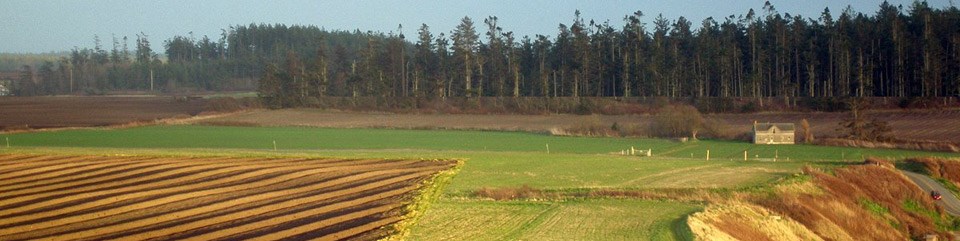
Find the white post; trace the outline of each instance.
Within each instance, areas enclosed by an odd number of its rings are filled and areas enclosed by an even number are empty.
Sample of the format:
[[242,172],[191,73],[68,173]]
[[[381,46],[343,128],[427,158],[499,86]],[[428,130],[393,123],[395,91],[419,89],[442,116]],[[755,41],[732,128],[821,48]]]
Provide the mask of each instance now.
[[549,144],[546,144],[547,155],[548,153],[549,155],[550,151]]
[[273,143],[274,151],[277,151],[277,145],[275,140],[273,140]]
[[10,148],[10,144],[9,137],[5,137],[6,141],[6,147],[9,148]]
[[630,155],[635,155],[635,151],[636,152],[634,147],[632,146],[630,150]]
[[710,159],[710,151],[708,148],[706,151],[706,161],[709,161]]
[[748,153],[746,149],[744,152],[744,161],[747,161],[748,159]]
[[652,157],[652,149],[648,149],[648,153],[647,151],[646,156],[650,157],[651,155]]

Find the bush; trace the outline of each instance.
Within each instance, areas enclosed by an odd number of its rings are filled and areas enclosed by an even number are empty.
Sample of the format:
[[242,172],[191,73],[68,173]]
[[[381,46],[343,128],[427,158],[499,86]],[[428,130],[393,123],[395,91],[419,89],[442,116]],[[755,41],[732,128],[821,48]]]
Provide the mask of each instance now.
[[703,130],[706,124],[704,119],[696,108],[688,105],[671,105],[663,108],[654,117],[650,127],[650,133],[658,137],[669,138],[685,137],[690,136],[693,140],[697,139],[697,134]]
[[496,200],[506,200],[529,199],[535,199],[556,198],[558,195],[549,195],[543,191],[531,187],[527,185],[524,185],[518,188],[481,188],[473,193],[478,197],[485,198],[490,198]]
[[740,111],[742,113],[753,113],[758,111],[759,109],[758,105],[754,102],[752,101],[750,101],[745,104],[741,106]]

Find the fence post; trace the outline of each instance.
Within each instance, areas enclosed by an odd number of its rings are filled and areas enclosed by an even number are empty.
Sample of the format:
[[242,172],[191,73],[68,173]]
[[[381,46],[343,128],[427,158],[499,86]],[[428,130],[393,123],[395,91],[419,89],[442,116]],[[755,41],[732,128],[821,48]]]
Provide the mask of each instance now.
[[709,161],[710,159],[710,151],[708,148],[706,151],[706,161]]
[[10,144],[9,137],[5,137],[6,141],[6,148],[10,148]]
[[648,157],[652,156],[652,149],[648,149],[647,155]]
[[274,151],[277,151],[277,145],[275,140],[273,140],[273,143]]
[[746,150],[744,150],[744,161],[747,161],[748,159],[748,151]]
[[550,152],[549,144],[547,142],[546,147],[547,154],[551,153]]

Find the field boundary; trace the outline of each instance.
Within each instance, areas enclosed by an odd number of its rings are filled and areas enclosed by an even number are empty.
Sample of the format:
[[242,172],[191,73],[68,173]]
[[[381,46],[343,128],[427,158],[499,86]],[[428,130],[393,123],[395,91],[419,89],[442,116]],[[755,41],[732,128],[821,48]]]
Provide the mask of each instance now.
[[[418,184],[418,186],[410,203],[406,204],[404,209],[405,213],[400,217],[400,221],[384,228],[388,228],[393,230],[393,234],[386,237],[380,240],[388,240],[392,241],[405,240],[409,237],[412,227],[417,224],[420,219],[433,203],[439,200],[450,180],[460,172],[464,163],[464,160],[455,160],[456,164],[452,167],[439,172],[431,177]],[[438,160],[428,160],[432,162]]]

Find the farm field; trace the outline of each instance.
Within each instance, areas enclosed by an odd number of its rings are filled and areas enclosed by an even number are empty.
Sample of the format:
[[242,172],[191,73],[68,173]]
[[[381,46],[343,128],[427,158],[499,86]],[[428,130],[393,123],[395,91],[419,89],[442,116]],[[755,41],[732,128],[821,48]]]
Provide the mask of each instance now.
[[433,205],[413,231],[412,240],[682,240],[693,239],[684,217],[701,209],[697,204],[663,201],[654,201],[619,199],[594,199],[546,202],[497,201],[471,201],[445,200]]
[[364,240],[377,239],[393,233],[380,227],[398,223],[406,213],[405,209],[422,183],[440,172],[453,167],[457,163],[450,161],[388,160],[380,159],[268,158],[213,157],[187,158],[136,156],[62,156],[40,155],[0,155],[0,210],[0,240],[64,238],[88,240],[118,239],[155,239],[174,240],[188,238],[200,240],[228,239],[340,239],[347,238]]
[[[313,109],[285,109],[281,110],[259,110],[203,120],[199,123],[216,125],[275,126],[304,126],[342,128],[371,128],[434,129],[501,130],[539,132],[548,132],[554,129],[570,128],[585,124],[595,124],[603,126],[612,126],[614,122],[622,126],[643,126],[649,123],[653,117],[646,115],[594,116],[572,115],[487,115],[465,114],[450,115],[440,114],[402,114],[329,111]],[[928,128],[932,126],[960,126],[960,109],[930,110],[881,110],[868,112],[868,117],[888,122],[892,135],[904,139],[960,142],[960,128]],[[736,133],[750,132],[754,121],[798,123],[801,119],[807,118],[816,136],[836,136],[839,122],[846,117],[847,113],[827,112],[797,113],[786,112],[782,113],[715,114],[707,115],[729,125],[730,130]]]
[[145,96],[131,97],[115,96],[89,97],[65,96],[63,97],[0,97],[0,130],[8,129],[33,128],[85,127],[115,125],[139,121],[152,121],[156,119],[198,115],[202,111],[205,100],[201,99],[178,101],[171,97],[149,97]]
[[[421,240],[497,239],[480,233],[510,235],[503,238],[528,239],[535,237],[553,239],[600,236],[615,240],[660,240],[689,239],[678,225],[686,215],[702,208],[702,203],[671,200],[661,201],[592,197],[533,200],[495,201],[476,195],[476,191],[483,188],[515,188],[524,186],[553,193],[575,193],[593,190],[706,190],[719,193],[762,187],[798,172],[805,165],[828,167],[856,163],[863,156],[879,156],[895,159],[912,156],[934,156],[957,157],[959,154],[894,150],[829,147],[803,145],[783,146],[758,146],[745,143],[718,141],[679,142],[655,139],[564,137],[518,132],[432,130],[344,129],[298,127],[240,127],[174,125],[111,129],[93,129],[11,134],[0,134],[0,138],[11,140],[11,148],[0,148],[0,153],[60,153],[74,155],[94,155],[104,153],[153,156],[231,156],[267,158],[284,157],[308,158],[331,157],[338,159],[457,159],[465,161],[459,172],[445,185],[439,199],[431,205],[412,229],[411,237]],[[619,152],[632,146],[641,149],[653,149],[653,156],[623,156]],[[585,227],[581,233],[570,232],[552,236],[552,232],[570,228],[563,225],[577,225]],[[476,235],[464,238],[462,229],[443,229],[443,227],[473,227]],[[594,215],[611,217],[603,220],[587,220]],[[743,150],[750,152],[749,161],[743,161]],[[711,160],[706,160],[705,151],[711,149]]]
[[36,147],[96,147],[119,148],[175,148],[250,149],[269,150],[274,148],[291,150],[409,150],[450,151],[524,152],[543,153],[600,154],[612,156],[632,147],[639,150],[652,150],[652,155],[655,159],[670,158],[684,158],[705,160],[707,149],[711,151],[711,160],[743,160],[743,152],[747,151],[749,160],[812,161],[854,161],[871,156],[897,159],[908,156],[956,156],[960,154],[884,149],[871,149],[801,145],[755,145],[743,142],[705,140],[686,143],[660,139],[582,137],[567,137],[517,132],[429,130],[349,129],[294,127],[236,127],[181,125],[152,126],[107,130],[94,129],[12,134],[0,134],[4,138],[8,138],[11,146]]

